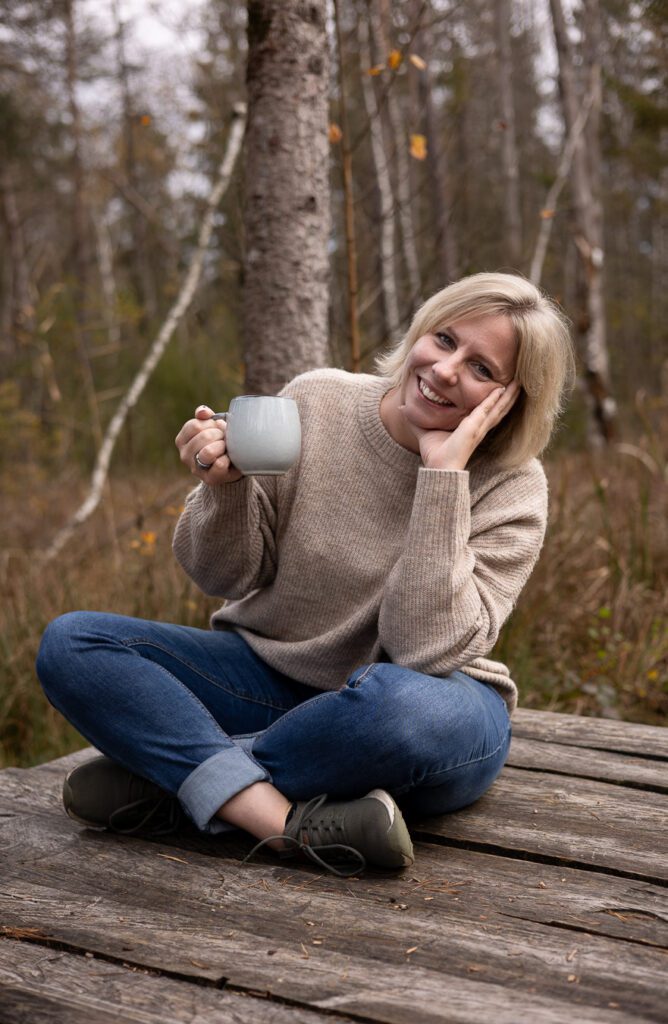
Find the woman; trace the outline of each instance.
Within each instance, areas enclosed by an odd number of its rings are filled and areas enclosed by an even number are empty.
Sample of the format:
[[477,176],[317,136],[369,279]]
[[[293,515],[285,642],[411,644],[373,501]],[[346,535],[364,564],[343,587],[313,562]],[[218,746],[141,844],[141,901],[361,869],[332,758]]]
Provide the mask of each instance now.
[[358,871],[366,862],[395,869],[413,863],[412,844],[401,813],[442,814],[462,808],[481,796],[500,772],[507,754],[517,693],[506,667],[486,658],[538,558],[547,520],[547,487],[537,456],[548,442],[574,368],[568,330],[558,309],[532,285],[514,274],[478,274],[447,287],[422,305],[403,341],[379,361],[379,377],[326,369],[301,375],[283,390],[299,404],[304,442],[299,463],[282,477],[242,477],[226,457],[225,424],[202,405],[175,438],[181,459],[201,482],[189,497],[174,536],[176,558],[204,592],[228,599],[213,617],[210,631],[98,613],[65,614],[46,629],[37,669],[49,700],[104,754],[72,771],[64,785],[64,804],[72,817],[92,827],[160,832],[176,827],[182,811],[203,832],[241,827],[286,857],[302,851],[340,874]]

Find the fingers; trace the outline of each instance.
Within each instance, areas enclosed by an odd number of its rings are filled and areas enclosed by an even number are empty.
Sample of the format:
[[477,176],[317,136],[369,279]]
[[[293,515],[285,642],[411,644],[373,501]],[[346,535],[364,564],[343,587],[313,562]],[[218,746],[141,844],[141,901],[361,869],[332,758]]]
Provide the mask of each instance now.
[[469,415],[482,420],[492,419],[494,421],[486,424],[488,429],[502,419],[512,407],[516,401],[521,391],[521,387],[517,381],[513,380],[505,387],[495,388]]
[[[191,473],[207,484],[215,485],[240,479],[242,475],[231,463],[226,451],[225,437],[227,426],[224,420],[215,420],[211,418],[214,414],[210,407],[204,405],[198,407],[195,412],[195,418],[187,421],[176,436],[175,443],[179,451],[180,460],[188,467]],[[195,462],[195,455],[201,464],[209,468],[204,469]]]

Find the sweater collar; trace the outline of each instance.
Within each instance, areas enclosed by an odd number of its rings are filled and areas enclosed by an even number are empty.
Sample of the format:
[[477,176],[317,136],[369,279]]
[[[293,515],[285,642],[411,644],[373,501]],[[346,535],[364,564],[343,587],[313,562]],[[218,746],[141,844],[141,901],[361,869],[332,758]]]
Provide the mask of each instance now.
[[386,378],[370,376],[368,381],[362,389],[359,404],[359,418],[363,434],[370,445],[385,463],[389,465],[397,472],[408,477],[414,477],[422,464],[420,456],[397,443],[388,432],[382,421],[380,413],[380,404],[383,397],[392,388],[392,382]]

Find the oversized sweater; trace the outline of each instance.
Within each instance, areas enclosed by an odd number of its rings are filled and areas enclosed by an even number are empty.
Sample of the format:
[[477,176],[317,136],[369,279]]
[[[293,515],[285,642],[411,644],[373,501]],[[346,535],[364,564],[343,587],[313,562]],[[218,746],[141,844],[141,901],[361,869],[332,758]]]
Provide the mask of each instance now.
[[285,475],[252,477],[215,487],[201,484],[190,494],[176,528],[173,547],[180,564],[205,593],[228,599],[212,617],[212,628],[237,630],[265,662],[292,678],[320,690],[339,690],[358,666],[385,660],[441,678],[458,669],[497,688],[512,713],[517,703],[517,690],[505,665],[486,658],[538,558],[547,520],[547,485],[541,465],[536,459],[519,469],[503,469],[481,455],[464,471],[424,469],[419,456],[394,442],[380,418],[380,401],[391,385],[387,379],[337,370],[318,370],[299,376],[281,392],[297,401],[302,424],[302,449],[299,461]]

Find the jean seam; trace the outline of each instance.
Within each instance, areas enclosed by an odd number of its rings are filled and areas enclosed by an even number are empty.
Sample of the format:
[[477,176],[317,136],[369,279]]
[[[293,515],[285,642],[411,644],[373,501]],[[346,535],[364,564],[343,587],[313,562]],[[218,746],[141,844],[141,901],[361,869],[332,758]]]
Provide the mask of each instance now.
[[326,691],[324,692],[318,692],[317,695],[288,710],[276,721],[272,723],[263,730],[261,730],[261,735],[263,739],[276,727],[285,723],[286,719],[294,713],[299,712],[303,707],[307,703],[310,709],[314,703],[323,699],[338,691]]
[[377,666],[375,662],[369,665],[368,665],[360,677],[354,682],[353,689],[358,688],[367,678],[367,677],[373,673]]
[[[122,645],[128,647],[141,645],[151,647],[161,651],[191,671],[198,676],[224,692],[236,698],[261,706],[270,708],[287,713],[293,706],[288,707],[242,694],[231,688],[222,684],[185,658],[178,656],[170,649],[152,640],[139,638],[138,639],[122,640]],[[175,679],[180,682],[169,669],[165,669]]]
[[467,761],[464,761],[446,768],[430,773],[423,778],[426,780],[439,775],[443,775],[461,768],[483,763],[485,761],[495,757],[502,748],[507,743],[511,733],[509,729],[507,734],[494,750],[483,756],[476,758],[472,758]]

